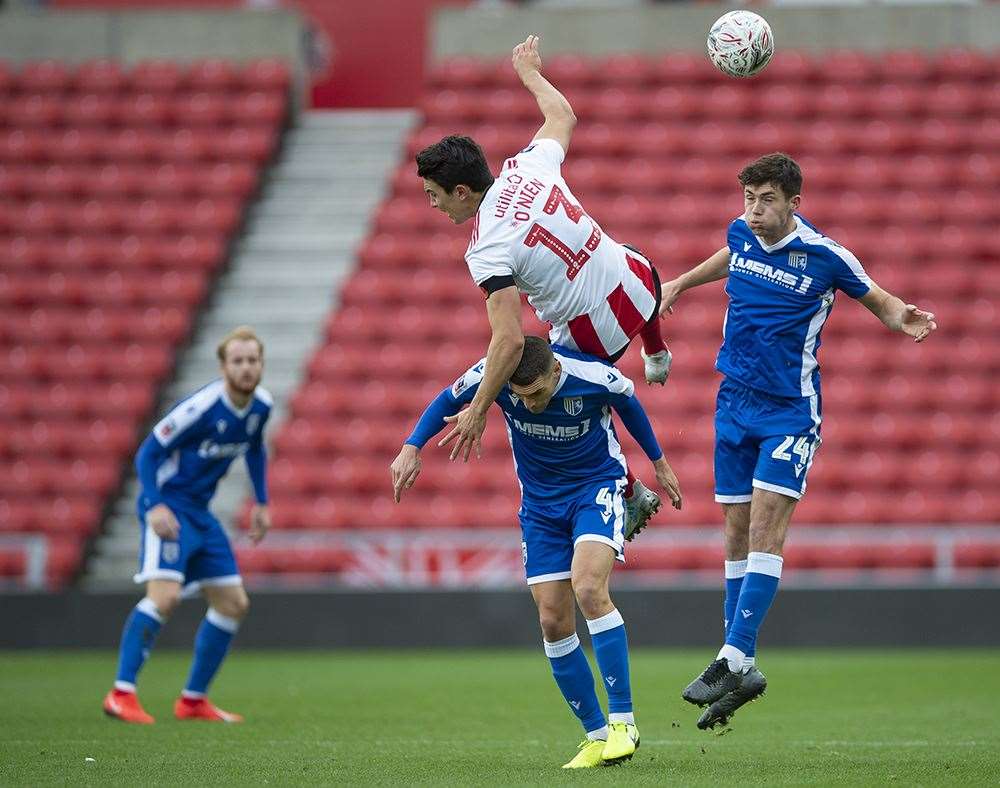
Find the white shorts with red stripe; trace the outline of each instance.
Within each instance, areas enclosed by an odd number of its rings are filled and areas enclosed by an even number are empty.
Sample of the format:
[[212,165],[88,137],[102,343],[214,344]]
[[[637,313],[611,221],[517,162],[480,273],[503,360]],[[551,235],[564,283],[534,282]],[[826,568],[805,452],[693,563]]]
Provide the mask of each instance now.
[[633,338],[637,336],[648,321],[655,316],[658,304],[656,274],[648,260],[636,251],[626,248],[627,271],[619,284],[596,309],[573,318],[567,323],[552,325],[549,336],[552,343],[604,358],[611,358],[625,349]]

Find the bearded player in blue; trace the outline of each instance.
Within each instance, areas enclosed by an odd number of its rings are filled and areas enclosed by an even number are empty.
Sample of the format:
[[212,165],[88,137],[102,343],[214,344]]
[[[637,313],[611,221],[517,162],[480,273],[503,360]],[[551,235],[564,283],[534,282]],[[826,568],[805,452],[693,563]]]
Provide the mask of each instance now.
[[244,457],[258,502],[252,511],[250,537],[257,544],[270,528],[263,433],[273,403],[270,394],[259,386],[263,362],[263,346],[250,327],[239,327],[225,337],[216,349],[223,377],[178,403],[154,428],[140,448],[135,462],[142,488],[137,505],[140,528],[140,568],[133,580],[146,585],[146,593],[128,616],[122,633],[116,682],[102,703],[106,714],[130,723],[151,724],[155,719],[142,708],[136,693],[137,677],[154,644],[157,634],[184,594],[200,590],[210,605],[195,638],[194,657],[187,684],[173,707],[176,718],[240,723],[242,716],[215,707],[206,697],[208,687],[221,665],[249,604],[229,540],[220,523],[207,508],[218,483],[236,457]]
[[839,290],[858,300],[889,328],[921,342],[936,328],[933,315],[908,304],[874,284],[854,254],[819,232],[798,213],[803,178],[798,164],[786,155],[776,152],[749,164],[738,176],[744,190],[745,213],[730,224],[726,247],[690,271],[662,286],[661,314],[669,309],[684,290],[727,277],[729,305],[724,326],[724,341],[715,366],[724,376],[718,393],[715,423],[715,500],[722,504],[725,520],[725,642],[714,661],[681,693],[686,701],[708,707],[697,723],[703,729],[726,723],[739,707],[763,694],[767,680],[755,665],[757,635],[776,593],[782,569],[782,549],[794,507],[805,492],[807,476],[820,441],[821,407],[818,353],[821,331]]
[[[557,685],[587,734],[577,753],[563,768],[587,768],[629,760],[640,743],[632,708],[627,642],[623,617],[611,601],[607,585],[615,560],[624,561],[625,521],[623,499],[627,469],[610,416],[613,408],[652,462],[659,482],[677,509],[681,507],[680,487],[660,448],[631,381],[606,362],[547,343],[539,337],[528,336],[517,368],[495,401],[503,412],[523,498],[519,514],[527,581],[538,608],[544,644]],[[484,377],[485,359],[468,370],[450,389],[444,389],[425,411],[391,467],[395,500],[414,483],[421,468],[420,449],[473,399]],[[596,694],[593,674],[576,633],[574,597],[587,622],[597,662],[608,696],[609,717],[605,717]]]

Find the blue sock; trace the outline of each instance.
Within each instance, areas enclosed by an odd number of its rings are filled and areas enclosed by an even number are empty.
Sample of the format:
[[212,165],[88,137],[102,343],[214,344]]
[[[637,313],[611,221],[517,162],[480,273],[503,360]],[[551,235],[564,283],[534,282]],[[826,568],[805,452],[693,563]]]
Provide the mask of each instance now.
[[[728,636],[734,618],[740,592],[741,592],[746,571],[747,559],[737,561],[725,561],[725,577],[724,626],[724,636]],[[755,645],[745,656],[752,659],[755,655]]]
[[239,626],[239,621],[221,614],[210,607],[196,634],[193,661],[190,674],[183,693],[185,697],[197,698],[203,696],[226,656],[229,646]]
[[162,626],[163,620],[153,601],[147,597],[139,601],[126,620],[121,637],[119,656],[119,663],[115,687],[120,690],[135,692],[135,685],[138,674],[149,655],[158,633]]
[[611,722],[635,722],[631,719],[619,719],[615,715],[630,714],[633,710],[630,683],[627,637],[623,619],[619,611],[615,609],[610,613],[597,619],[587,621],[597,662],[608,696],[608,704],[609,718]]
[[557,685],[587,733],[599,731],[607,725],[597,697],[593,674],[589,663],[581,647],[578,637],[575,633],[569,637],[552,643],[544,641],[545,652],[549,659]]
[[733,622],[726,637],[726,645],[734,647],[748,656],[755,654],[756,638],[774,598],[780,579],[783,561],[782,556],[759,552],[751,552],[748,557],[746,574],[738,600]]
[[746,571],[747,559],[736,561],[725,560],[725,588],[724,611],[724,635],[728,636],[731,626],[733,622],[739,596],[743,585],[743,581]]

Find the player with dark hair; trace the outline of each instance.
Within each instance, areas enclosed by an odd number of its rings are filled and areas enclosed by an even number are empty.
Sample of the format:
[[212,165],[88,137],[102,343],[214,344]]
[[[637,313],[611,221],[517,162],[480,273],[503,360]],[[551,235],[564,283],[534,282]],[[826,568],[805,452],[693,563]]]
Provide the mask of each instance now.
[[933,315],[908,304],[874,284],[853,253],[819,232],[798,213],[803,176],[797,163],[784,153],[774,153],[760,158],[740,171],[746,211],[729,226],[727,245],[692,270],[663,285],[661,311],[671,311],[682,291],[727,277],[729,303],[717,368],[724,376],[718,394],[715,422],[715,500],[722,504],[725,522],[725,642],[717,657],[682,693],[686,701],[709,708],[697,722],[702,729],[726,722],[739,707],[763,693],[767,681],[755,665],[757,635],[775,595],[781,574],[784,539],[797,502],[805,492],[807,476],[820,442],[821,406],[818,352],[821,330],[832,309],[837,289],[857,299],[889,328],[921,342],[936,328]]
[[[659,277],[654,267],[641,253],[610,238],[579,204],[560,173],[577,118],[565,97],[542,75],[537,36],[530,36],[513,50],[512,62],[517,75],[536,100],[545,120],[528,147],[505,161],[496,180],[480,147],[468,137],[450,136],[416,154],[417,171],[432,206],[445,213],[457,225],[472,219],[472,233],[465,259],[475,282],[484,292],[492,336],[486,356],[486,371],[478,393],[442,442],[455,441],[451,458],[479,450],[486,412],[517,365],[523,343],[520,292],[524,292],[542,322],[551,323],[550,340],[554,344],[614,362],[621,357],[634,337],[641,336],[647,383],[665,383],[672,363],[658,321]],[[630,477],[625,492],[632,536],[661,503],[654,493]]]
[[263,433],[273,403],[270,394],[260,386],[263,364],[263,345],[250,327],[239,327],[222,339],[217,349],[222,378],[202,388],[172,408],[140,446],[136,461],[141,490],[137,506],[140,528],[140,568],[133,580],[146,585],[146,593],[127,618],[121,638],[117,678],[103,702],[104,713],[127,722],[149,724],[155,719],[142,708],[136,693],[137,676],[155,643],[157,634],[184,595],[201,590],[208,603],[207,613],[197,633],[189,678],[173,709],[177,718],[240,723],[242,716],[216,708],[206,697],[207,689],[226,656],[230,644],[248,610],[249,603],[227,534],[208,508],[218,483],[236,457],[244,457],[251,478],[257,503],[252,512],[250,537],[257,544],[270,528]]
[[[610,599],[608,583],[615,560],[624,561],[624,509],[622,494],[626,481],[626,466],[610,416],[613,408],[653,463],[657,479],[678,510],[682,502],[679,484],[663,455],[631,381],[606,362],[549,344],[540,337],[525,337],[520,360],[495,400],[505,418],[523,498],[519,513],[526,578],[539,612],[544,645],[557,684],[587,734],[578,753],[564,768],[592,767],[630,759],[640,742],[633,713],[624,620]],[[484,358],[443,391],[427,408],[391,466],[395,500],[416,481],[421,468],[421,446],[456,418],[460,408],[479,395],[487,364]],[[597,662],[608,697],[609,717],[605,717],[595,692],[594,677],[576,632],[574,600],[586,619]]]

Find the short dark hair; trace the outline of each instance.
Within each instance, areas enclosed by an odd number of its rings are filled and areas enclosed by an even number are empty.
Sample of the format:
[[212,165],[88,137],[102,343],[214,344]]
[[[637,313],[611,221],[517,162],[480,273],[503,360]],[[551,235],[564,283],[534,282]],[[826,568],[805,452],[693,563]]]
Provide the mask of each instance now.
[[475,141],[466,136],[453,135],[444,138],[440,142],[430,145],[416,154],[417,172],[419,177],[432,180],[443,188],[450,195],[458,184],[464,184],[475,192],[485,192],[492,184],[494,180],[483,151]]
[[511,375],[510,382],[516,385],[525,386],[532,384],[540,377],[550,372],[555,360],[553,353],[549,344],[545,339],[535,336],[525,336],[521,359],[517,367]]
[[765,155],[743,168],[739,175],[739,182],[744,186],[759,186],[770,183],[779,187],[788,200],[801,193],[803,179],[800,167],[791,157],[786,154],[778,152]]

